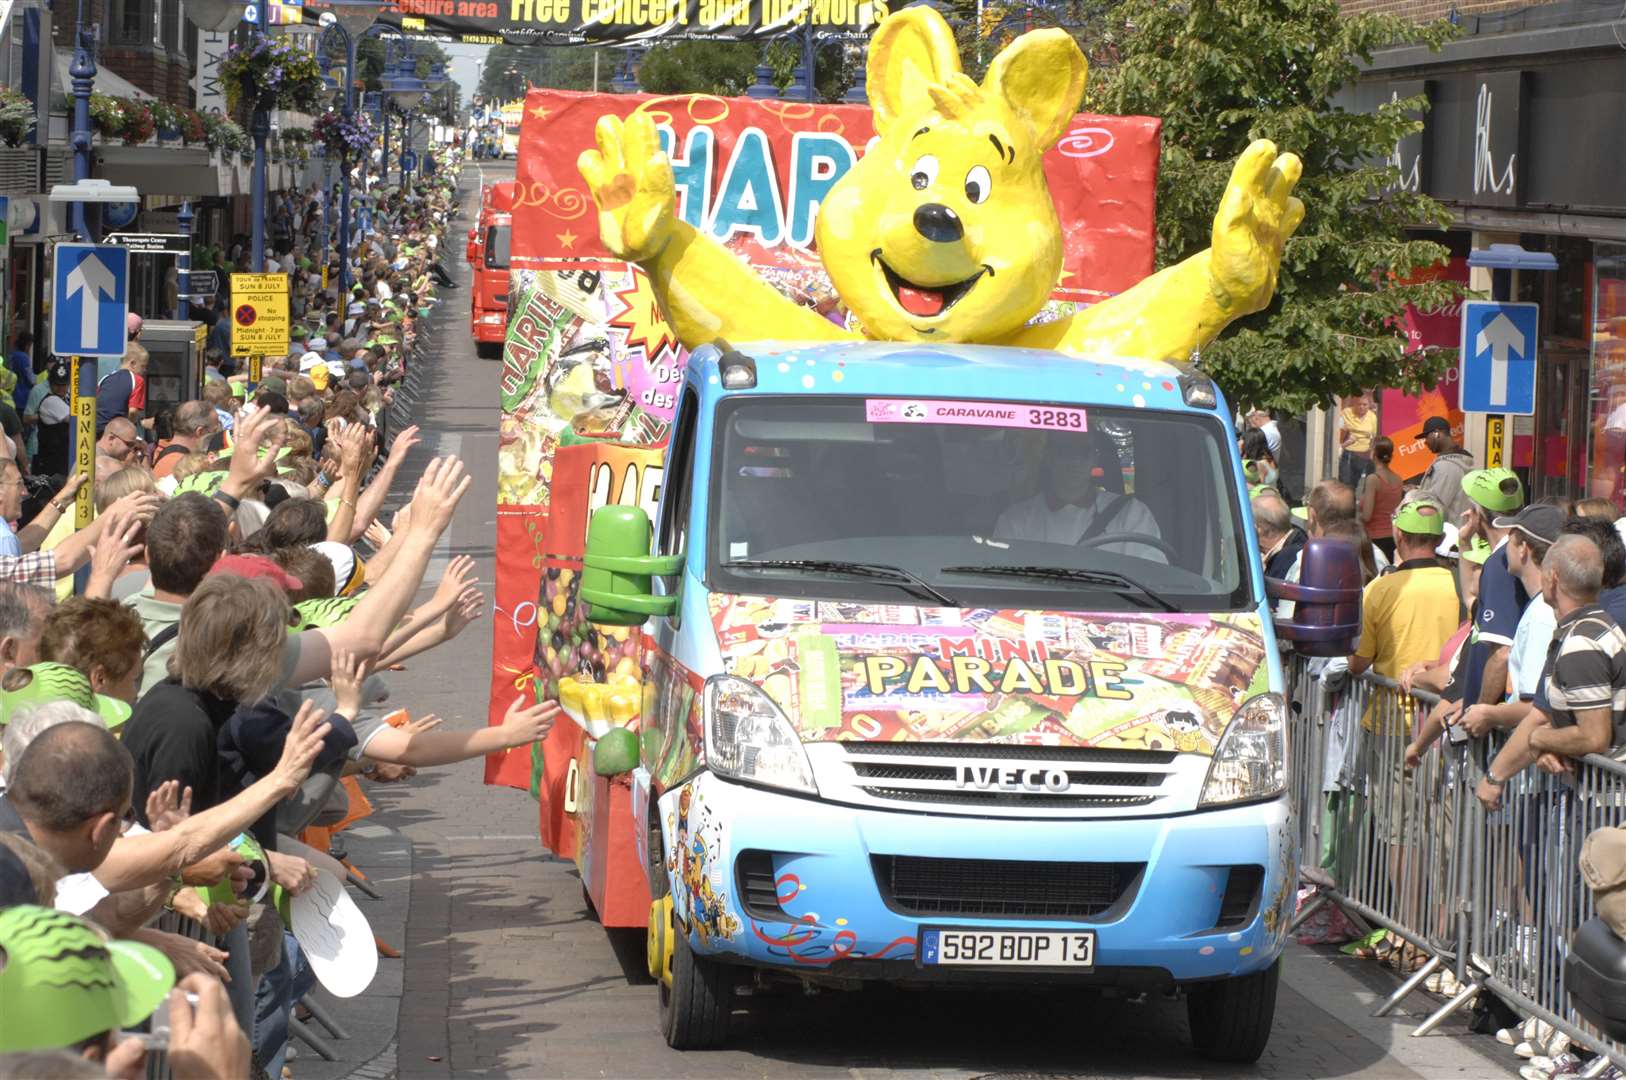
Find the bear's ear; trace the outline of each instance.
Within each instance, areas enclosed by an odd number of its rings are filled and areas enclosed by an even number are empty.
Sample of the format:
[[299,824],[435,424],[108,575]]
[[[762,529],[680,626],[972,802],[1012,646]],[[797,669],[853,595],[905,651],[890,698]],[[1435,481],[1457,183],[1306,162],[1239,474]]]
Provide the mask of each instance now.
[[897,120],[931,104],[928,86],[942,84],[961,69],[952,30],[936,10],[925,6],[913,6],[889,15],[877,27],[869,46],[866,74],[866,88],[874,112],[875,130],[882,135]]
[[1057,142],[1081,104],[1087,73],[1087,62],[1073,38],[1063,30],[1050,28],[1026,33],[998,54],[990,66],[983,83],[985,89],[1000,96],[1011,110],[1026,123],[1039,141],[1038,151],[1042,153]]

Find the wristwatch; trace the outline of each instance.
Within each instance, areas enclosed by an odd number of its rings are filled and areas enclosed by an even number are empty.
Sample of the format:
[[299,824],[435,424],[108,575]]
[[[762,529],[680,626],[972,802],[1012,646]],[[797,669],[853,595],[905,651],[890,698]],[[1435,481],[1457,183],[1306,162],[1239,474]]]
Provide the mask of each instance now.
[[1484,778],[1488,782],[1492,785],[1498,787],[1505,787],[1506,781],[1496,778],[1491,768],[1487,767]]

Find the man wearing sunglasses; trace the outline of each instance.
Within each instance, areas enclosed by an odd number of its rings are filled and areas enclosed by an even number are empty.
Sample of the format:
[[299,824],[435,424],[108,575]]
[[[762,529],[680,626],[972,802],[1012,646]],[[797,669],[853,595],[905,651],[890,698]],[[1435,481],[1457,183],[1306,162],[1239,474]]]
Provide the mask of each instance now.
[[96,472],[99,477],[139,462],[144,454],[145,447],[134,424],[125,417],[114,417],[106,426],[96,444],[97,455]]

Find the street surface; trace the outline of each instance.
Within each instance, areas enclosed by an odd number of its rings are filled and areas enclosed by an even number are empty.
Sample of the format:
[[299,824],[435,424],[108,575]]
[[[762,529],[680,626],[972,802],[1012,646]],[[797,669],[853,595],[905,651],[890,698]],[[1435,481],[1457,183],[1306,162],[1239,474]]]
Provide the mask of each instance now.
[[[875,992],[781,997],[758,1001],[728,1051],[682,1054],[668,1049],[656,1028],[656,992],[642,979],[643,935],[612,941],[586,913],[573,865],[549,857],[536,840],[537,805],[525,792],[483,786],[478,762],[423,773],[406,783],[367,788],[378,812],[346,838],[352,858],[373,880],[384,899],[357,898],[381,939],[402,951],[402,959],[384,959],[368,993],[345,1002],[320,996],[351,1037],[331,1042],[341,1060],[325,1063],[303,1045],[292,1069],[299,1080],[359,1077],[1009,1077],[1509,1077],[1518,1061],[1489,1037],[1468,1035],[1459,1019],[1423,1040],[1409,1033],[1440,1000],[1418,992],[1390,1017],[1372,1020],[1370,1012],[1397,984],[1393,974],[1328,950],[1290,949],[1270,1049],[1253,1069],[1220,1069],[1190,1054],[1183,1001],[1135,1002],[1053,990],[1008,994]],[[488,590],[493,577],[499,361],[477,360],[467,326],[467,289],[445,292],[435,339],[443,355],[413,373],[411,414],[426,436],[400,483],[404,492],[433,454],[459,454],[475,481],[431,569],[431,581],[453,555],[472,555]],[[428,653],[393,678],[394,700],[417,714],[436,713],[452,728],[483,724],[490,657],[489,626],[478,624],[450,646]],[[511,179],[513,162],[481,162],[466,171],[465,219],[450,232],[445,265],[466,284],[462,247],[480,178]]]

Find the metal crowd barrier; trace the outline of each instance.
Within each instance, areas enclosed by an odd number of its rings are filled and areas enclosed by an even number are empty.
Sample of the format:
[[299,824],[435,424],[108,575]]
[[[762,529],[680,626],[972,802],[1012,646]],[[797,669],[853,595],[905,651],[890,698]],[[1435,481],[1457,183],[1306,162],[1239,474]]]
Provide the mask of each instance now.
[[[157,930],[182,936],[218,947],[222,946],[221,940],[211,935],[203,925],[191,919],[166,909],[162,911],[154,925]],[[172,1073],[166,1049],[149,1049],[145,1056],[145,1071],[147,1080],[172,1080]]]
[[1384,1016],[1442,969],[1455,975],[1456,991],[1412,1033],[1424,1036],[1483,991],[1492,992],[1524,1016],[1536,1016],[1599,1056],[1583,1075],[1596,1076],[1612,1063],[1626,1069],[1626,1049],[1603,1036],[1570,1007],[1562,969],[1572,935],[1596,911],[1577,864],[1581,843],[1592,829],[1626,823],[1626,765],[1590,755],[1563,778],[1526,768],[1504,788],[1500,809],[1488,812],[1475,796],[1478,783],[1508,733],[1458,744],[1444,737],[1412,768],[1406,766],[1405,747],[1438,696],[1424,692],[1403,693],[1396,682],[1370,673],[1352,680],[1340,664],[1294,656],[1286,660],[1292,791],[1301,842],[1300,882],[1316,887],[1316,896],[1297,913],[1294,929],[1327,902],[1339,907],[1358,926],[1384,927],[1422,962],[1375,1012]]

